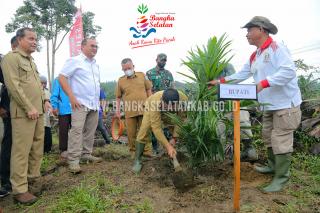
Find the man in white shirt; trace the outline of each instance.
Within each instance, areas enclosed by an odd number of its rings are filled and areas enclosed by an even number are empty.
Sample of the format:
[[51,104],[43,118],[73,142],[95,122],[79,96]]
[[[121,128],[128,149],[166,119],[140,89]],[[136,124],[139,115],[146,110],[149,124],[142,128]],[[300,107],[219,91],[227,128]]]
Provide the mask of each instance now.
[[98,48],[96,40],[93,38],[83,39],[81,46],[82,53],[79,55],[68,59],[60,73],[59,77],[59,81],[64,91],[69,97],[72,108],[71,128],[70,130],[68,142],[68,163],[70,172],[76,174],[81,172],[81,169],[79,165],[80,159],[83,161],[100,162],[102,158],[98,158],[91,155],[93,147],[95,131],[98,123],[99,98],[100,92],[100,74],[99,67],[96,63],[95,57]]
[[269,34],[276,34],[278,31],[277,27],[266,18],[261,16],[255,16],[242,28],[247,28],[247,39],[250,45],[254,45],[258,48],[251,56],[249,61],[245,64],[240,72],[234,74],[218,80],[214,80],[209,83],[213,85],[229,81],[238,82],[245,80],[252,76],[257,84],[258,102],[265,104],[262,108],[264,112],[263,121],[262,138],[268,149],[268,165],[263,167],[254,168],[261,173],[270,173],[274,174],[272,183],[263,189],[266,192],[273,192],[280,191],[289,178],[289,170],[291,162],[291,154],[293,151],[293,132],[299,125],[301,121],[301,116],[300,105],[302,101],[299,87],[297,81],[295,65],[287,48],[281,43],[273,41]]

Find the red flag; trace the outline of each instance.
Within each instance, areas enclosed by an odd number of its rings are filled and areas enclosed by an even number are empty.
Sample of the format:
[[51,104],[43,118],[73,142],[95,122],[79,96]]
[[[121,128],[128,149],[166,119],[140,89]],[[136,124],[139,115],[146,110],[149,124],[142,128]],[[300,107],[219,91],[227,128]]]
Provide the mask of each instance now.
[[76,16],[75,22],[72,28],[69,36],[70,54],[71,58],[73,56],[79,55],[81,52],[81,43],[84,37],[83,34],[83,29],[82,14],[81,7],[77,12],[75,18]]

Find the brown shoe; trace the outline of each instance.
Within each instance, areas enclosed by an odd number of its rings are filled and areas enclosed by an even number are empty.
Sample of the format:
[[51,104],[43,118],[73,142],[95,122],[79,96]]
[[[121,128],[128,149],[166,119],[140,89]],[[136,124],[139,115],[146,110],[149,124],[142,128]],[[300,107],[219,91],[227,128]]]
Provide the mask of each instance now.
[[24,192],[26,193],[21,193],[16,195],[13,197],[14,201],[19,203],[21,204],[30,205],[36,202],[38,198],[36,197],[32,194],[28,192]]

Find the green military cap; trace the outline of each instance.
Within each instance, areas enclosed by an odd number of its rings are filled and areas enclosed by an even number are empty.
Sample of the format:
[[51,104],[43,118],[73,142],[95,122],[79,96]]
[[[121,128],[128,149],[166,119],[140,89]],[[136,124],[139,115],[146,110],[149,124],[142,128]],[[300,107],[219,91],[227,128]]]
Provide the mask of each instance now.
[[163,53],[161,53],[157,55],[157,59],[162,60],[166,59],[165,60],[167,59],[167,55]]
[[271,22],[268,18],[261,16],[255,16],[245,25],[241,28],[259,27],[261,27],[265,29],[270,33],[272,34],[276,34],[278,31],[277,27],[272,23]]

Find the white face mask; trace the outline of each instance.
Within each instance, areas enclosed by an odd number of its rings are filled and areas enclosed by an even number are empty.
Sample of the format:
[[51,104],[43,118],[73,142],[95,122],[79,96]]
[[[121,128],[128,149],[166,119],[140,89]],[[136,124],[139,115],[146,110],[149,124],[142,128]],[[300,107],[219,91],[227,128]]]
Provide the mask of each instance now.
[[131,70],[128,70],[124,71],[126,76],[130,77],[131,76],[134,74],[134,71],[130,69]]

